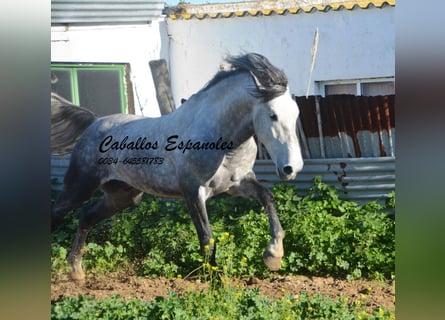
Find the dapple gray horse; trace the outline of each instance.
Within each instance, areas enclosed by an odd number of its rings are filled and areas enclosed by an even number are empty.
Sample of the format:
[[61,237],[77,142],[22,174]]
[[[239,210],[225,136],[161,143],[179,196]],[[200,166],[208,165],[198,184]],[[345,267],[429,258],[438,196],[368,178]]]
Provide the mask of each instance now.
[[187,100],[178,110],[165,116],[153,118],[124,114],[119,114],[98,118],[88,110],[61,102],[53,111],[52,125],[55,135],[52,144],[53,150],[60,150],[80,136],[74,146],[62,190],[52,210],[52,231],[58,225],[66,214],[89,198],[99,188],[104,192],[101,198],[83,208],[75,240],[68,259],[72,267],[71,278],[79,280],[84,278],[82,267],[82,252],[89,230],[100,221],[139,202],[144,192],[165,197],[184,197],[197,232],[202,251],[210,246],[210,263],[215,264],[215,247],[206,209],[206,200],[221,193],[247,197],[259,201],[266,209],[269,219],[271,240],[263,255],[264,264],[273,271],[279,269],[284,252],[283,245],[284,232],[277,215],[272,192],[258,182],[252,169],[256,158],[257,148],[254,135],[263,143],[276,166],[277,175],[283,180],[293,179],[303,166],[300,148],[296,133],[296,123],[299,111],[289,92],[287,78],[283,71],[276,68],[264,57],[258,54],[252,53],[226,59],[232,70],[218,72],[206,86]]

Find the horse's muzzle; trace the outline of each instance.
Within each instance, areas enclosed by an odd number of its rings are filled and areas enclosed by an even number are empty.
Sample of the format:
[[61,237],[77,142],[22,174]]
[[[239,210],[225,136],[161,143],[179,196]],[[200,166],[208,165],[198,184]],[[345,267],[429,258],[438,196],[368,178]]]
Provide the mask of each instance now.
[[291,180],[295,178],[298,172],[302,170],[302,165],[294,166],[290,164],[287,164],[280,168],[277,168],[278,175],[282,181],[283,180],[286,181]]
[[[278,172],[279,179],[285,181],[291,180],[295,178],[297,172],[292,169],[292,167],[288,166],[287,166],[282,169],[283,170],[279,169]],[[285,169],[286,168],[288,169]]]

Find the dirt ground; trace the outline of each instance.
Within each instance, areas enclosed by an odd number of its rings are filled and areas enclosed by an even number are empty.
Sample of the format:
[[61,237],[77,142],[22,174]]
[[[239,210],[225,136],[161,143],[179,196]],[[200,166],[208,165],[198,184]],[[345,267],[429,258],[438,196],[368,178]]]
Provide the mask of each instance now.
[[[388,310],[395,310],[395,284],[393,280],[389,282],[360,280],[352,281],[339,280],[329,277],[286,276],[284,277],[279,276],[266,279],[249,278],[233,280],[233,286],[248,288],[259,288],[262,294],[271,298],[281,298],[288,294],[298,296],[301,292],[318,293],[332,298],[347,297],[349,302],[360,300],[361,305],[371,310],[378,306],[382,306]],[[206,285],[194,279],[173,279],[159,278],[151,279],[121,274],[114,273],[106,275],[91,275],[82,283],[77,283],[71,280],[65,275],[53,276],[51,284],[51,301],[57,301],[65,297],[76,297],[80,294],[90,296],[94,298],[102,298],[118,294],[127,299],[134,298],[149,301],[158,296],[166,296],[170,290],[180,295],[188,290],[197,290],[204,289]]]

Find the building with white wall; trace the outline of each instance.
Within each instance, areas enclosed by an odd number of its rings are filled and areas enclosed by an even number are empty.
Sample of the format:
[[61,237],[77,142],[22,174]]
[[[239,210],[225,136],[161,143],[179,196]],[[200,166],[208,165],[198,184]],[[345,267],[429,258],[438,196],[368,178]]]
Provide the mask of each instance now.
[[[51,58],[53,78],[53,90],[57,90],[68,99],[78,104],[93,108],[101,115],[118,112],[142,114],[148,116],[159,116],[160,114],[150,69],[149,61],[163,58],[168,60],[168,51],[162,11],[164,7],[164,1],[149,1],[145,0],[125,1],[114,0],[106,1],[78,1],[52,0],[51,52]],[[111,106],[115,101],[119,101],[116,106]],[[113,78],[108,78],[108,73]]]
[[[173,94],[176,105],[202,88],[220,68],[224,56],[246,52],[259,52],[288,74],[290,90],[299,100],[302,123],[298,131],[303,147],[305,167],[295,181],[302,190],[308,190],[315,175],[323,175],[324,181],[336,186],[345,198],[361,200],[384,199],[395,186],[394,124],[395,38],[394,22],[395,0],[294,0],[256,1],[198,6],[183,4],[167,9],[167,15],[163,15],[164,2],[154,0],[106,0],[52,0],[51,54],[53,90],[57,90],[74,103],[93,108],[97,112],[113,113],[118,112],[142,114],[146,116],[161,116],[149,64],[151,60],[164,59],[168,61]],[[270,182],[276,179],[270,160],[259,160],[254,168],[259,179]],[[59,188],[67,163],[67,158],[53,157],[52,177],[57,180],[53,187]],[[349,96],[332,96],[346,93]],[[302,99],[308,94],[310,99]]]
[[[149,60],[166,59],[169,63],[173,94],[176,104],[180,106],[180,100],[196,92],[217,72],[224,56],[254,51],[264,55],[287,73],[291,91],[295,96],[325,94],[326,85],[345,85],[356,84],[357,92],[361,95],[361,82],[393,82],[395,72],[394,17],[395,1],[370,0],[366,1],[303,0],[255,1],[224,4],[194,5],[182,4],[176,7],[165,17],[161,14],[165,4],[161,1],[79,1],[52,0],[51,61],[54,68],[64,70],[74,66],[93,67],[120,66],[123,89],[122,106],[121,111],[152,116],[160,116],[149,64]],[[78,87],[71,83],[74,97],[66,97],[75,103],[81,104]],[[311,74],[312,55],[316,33],[318,39],[314,67]],[[70,77],[76,80],[76,75],[71,73]]]
[[[255,1],[240,3],[212,5],[181,5],[176,13],[171,13],[166,21],[170,42],[170,67],[172,74],[173,95],[178,102],[180,98],[186,98],[201,88],[218,69],[222,58],[228,54],[237,54],[241,52],[257,52],[269,58],[271,62],[284,70],[288,75],[291,92],[297,96],[318,94],[323,93],[323,84],[338,81],[349,82],[358,80],[371,81],[393,81],[395,72],[395,56],[394,1],[351,1],[292,0],[288,1]],[[310,70],[312,58],[312,51],[317,30],[318,40],[314,67],[310,80]],[[308,81],[312,82],[307,93]]]
[[[166,21],[170,44],[170,68],[172,76],[172,88],[176,103],[198,91],[219,70],[223,57],[244,52],[257,52],[269,58],[272,63],[285,71],[288,77],[290,90],[297,98],[301,113],[298,131],[305,161],[304,169],[297,177],[296,182],[300,190],[309,190],[315,176],[322,175],[324,181],[337,187],[342,197],[357,200],[384,199],[395,187],[395,124],[394,120],[395,70],[395,0],[348,1],[328,0],[280,0],[276,1],[254,1],[224,4],[193,5],[183,4],[170,12]],[[266,182],[277,181],[272,162],[268,160],[258,160],[254,169],[259,179]]]

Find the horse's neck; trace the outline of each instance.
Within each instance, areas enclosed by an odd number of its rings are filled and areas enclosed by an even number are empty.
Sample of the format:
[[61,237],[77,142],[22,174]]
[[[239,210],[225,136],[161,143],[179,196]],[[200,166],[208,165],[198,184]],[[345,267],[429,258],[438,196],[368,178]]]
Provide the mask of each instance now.
[[252,110],[255,103],[255,98],[249,94],[246,88],[253,85],[253,81],[250,75],[246,74],[241,74],[225,79],[213,87],[203,93],[198,93],[197,96],[190,100],[190,103],[197,102],[195,106],[189,110],[196,113],[192,121],[196,121],[196,129],[204,125],[208,129],[214,130],[215,135],[222,137],[226,140],[230,140],[237,144],[241,144],[253,135],[253,123]]

